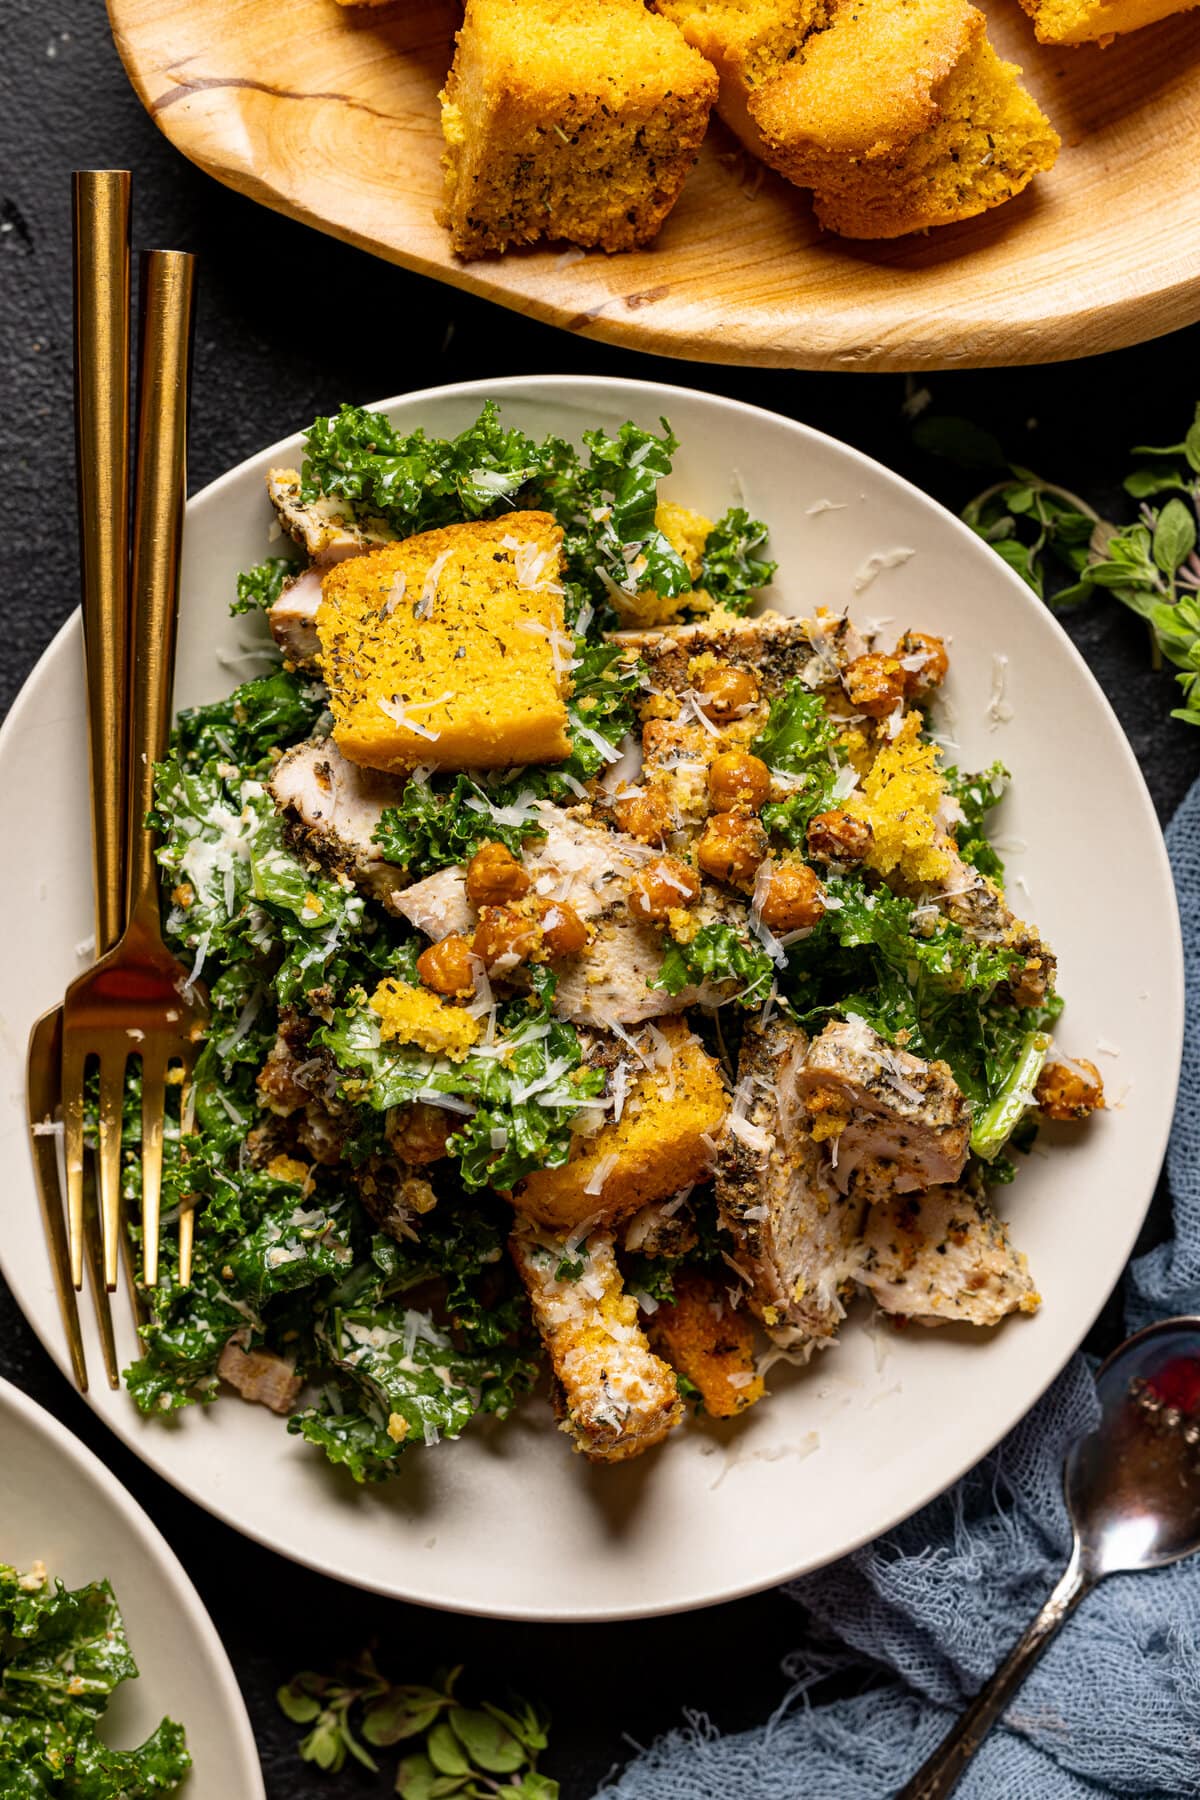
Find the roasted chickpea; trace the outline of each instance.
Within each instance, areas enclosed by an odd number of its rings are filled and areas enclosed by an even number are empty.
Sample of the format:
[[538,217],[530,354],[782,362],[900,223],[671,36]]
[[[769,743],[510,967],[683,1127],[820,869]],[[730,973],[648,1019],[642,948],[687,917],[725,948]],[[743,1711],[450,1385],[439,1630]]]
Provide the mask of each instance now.
[[696,851],[698,866],[707,875],[745,889],[752,887],[758,868],[768,851],[768,839],[760,821],[751,814],[724,812],[711,815],[697,843]]
[[632,879],[628,902],[631,913],[639,920],[650,922],[664,922],[672,910],[688,906],[699,894],[699,882],[694,872],[685,864],[672,857],[663,857],[641,869]]
[[466,874],[466,893],[471,904],[478,908],[484,905],[497,905],[522,898],[529,890],[530,880],[518,859],[500,842],[490,841],[482,844],[469,863]]
[[538,906],[539,922],[546,954],[552,958],[577,954],[587,946],[590,934],[588,928],[573,906],[564,901],[541,901]]
[[420,1166],[445,1158],[447,1141],[454,1129],[454,1120],[445,1110],[424,1102],[416,1102],[407,1106],[392,1108],[386,1116],[385,1133],[389,1146],[405,1164]]
[[643,842],[660,842],[674,827],[674,818],[671,806],[665,794],[653,787],[645,787],[638,791],[616,797],[613,810],[616,822],[620,829]]
[[1090,1061],[1079,1059],[1048,1061],[1042,1070],[1035,1088],[1036,1105],[1044,1118],[1061,1122],[1079,1120],[1087,1117],[1095,1110],[1104,1106],[1103,1082],[1098,1070]]
[[905,695],[911,698],[922,698],[942,682],[947,674],[949,663],[944,641],[938,636],[919,630],[908,630],[898,641],[894,654],[902,663],[922,658],[919,666],[903,669]]
[[416,967],[418,976],[423,985],[442,995],[458,995],[473,991],[475,983],[471,962],[471,944],[459,934],[452,934],[430,946],[417,958]]
[[757,757],[741,751],[730,751],[716,755],[708,770],[708,789],[713,808],[718,811],[742,810],[758,812],[770,793],[770,772],[766,764]]
[[808,825],[807,840],[809,854],[821,861],[833,863],[859,863],[865,859],[872,845],[873,833],[870,824],[840,809],[834,809],[814,816]]
[[542,931],[537,919],[510,906],[498,907],[486,906],[481,909],[473,940],[474,953],[482,961],[487,972],[505,973],[530,959],[542,946]]
[[757,678],[749,671],[727,664],[722,664],[706,670],[697,677],[695,691],[699,708],[714,722],[727,721],[753,705],[759,699],[760,687]]
[[849,664],[843,674],[843,683],[850,702],[857,711],[876,718],[886,716],[905,696],[905,673],[896,657],[872,653],[859,657]]
[[763,923],[773,931],[783,932],[809,928],[817,924],[825,911],[822,884],[813,870],[802,861],[786,861],[772,868],[763,893],[758,895],[758,910]]

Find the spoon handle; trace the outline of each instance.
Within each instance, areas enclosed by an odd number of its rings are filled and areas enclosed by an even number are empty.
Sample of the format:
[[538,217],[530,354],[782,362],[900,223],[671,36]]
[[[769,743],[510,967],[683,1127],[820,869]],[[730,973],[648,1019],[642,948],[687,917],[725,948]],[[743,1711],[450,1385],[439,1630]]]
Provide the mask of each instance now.
[[1083,1569],[1080,1546],[1077,1539],[1067,1569],[1034,1621],[992,1678],[987,1682],[921,1769],[896,1795],[896,1800],[944,1800],[956,1787],[966,1767],[994,1723],[1000,1718],[1036,1661],[1069,1615],[1095,1584],[1096,1577]]

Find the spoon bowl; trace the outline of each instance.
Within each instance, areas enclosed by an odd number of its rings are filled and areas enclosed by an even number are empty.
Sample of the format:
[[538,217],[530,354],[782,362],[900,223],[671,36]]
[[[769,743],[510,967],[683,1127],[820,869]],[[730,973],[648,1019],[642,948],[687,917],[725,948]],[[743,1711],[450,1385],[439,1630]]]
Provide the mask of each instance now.
[[1070,1448],[1064,1470],[1065,1495],[1075,1538],[1067,1568],[1032,1625],[925,1764],[897,1796],[897,1800],[946,1800],[992,1725],[1000,1718],[1033,1664],[1081,1600],[1107,1575],[1159,1568],[1200,1550],[1200,1317],[1179,1317],[1150,1326],[1119,1345],[1096,1375],[1102,1416],[1095,1430]]

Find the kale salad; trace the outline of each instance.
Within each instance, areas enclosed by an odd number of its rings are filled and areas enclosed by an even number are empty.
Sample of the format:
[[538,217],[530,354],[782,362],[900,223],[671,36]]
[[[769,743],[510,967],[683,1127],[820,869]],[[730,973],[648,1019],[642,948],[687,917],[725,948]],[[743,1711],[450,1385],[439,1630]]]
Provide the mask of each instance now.
[[39,1563],[26,1572],[0,1564],[0,1792],[9,1800],[142,1800],[175,1793],[192,1765],[182,1726],[166,1718],[140,1747],[120,1751],[106,1744],[99,1729],[110,1700],[120,1685],[138,1676],[122,1616],[110,1584],[104,1579],[70,1591]]
[[[658,1443],[693,1410],[730,1418],[762,1400],[767,1362],[829,1346],[858,1292],[898,1321],[991,1323],[1039,1304],[1033,1281],[988,1193],[1011,1179],[1041,1117],[1082,1119],[1104,1102],[1096,1069],[1055,1051],[1054,954],[1009,905],[987,822],[1008,781],[1002,765],[966,772],[946,763],[930,712],[949,665],[944,642],[915,625],[892,643],[807,595],[804,617],[763,607],[774,574],[765,525],[736,505],[714,521],[659,493],[677,446],[666,424],[534,441],[488,405],[456,439],[399,433],[382,414],[350,406],[310,427],[300,468],[272,468],[267,487],[286,549],[240,575],[231,605],[270,628],[271,666],[218,703],[182,711],[155,785],[165,936],[211,1001],[211,1028],[167,1136],[165,1255],[127,1387],[143,1412],[168,1414],[231,1388],[287,1417],[287,1427],[360,1482],[393,1475],[410,1449],[457,1437],[477,1415],[505,1419],[545,1374],[561,1428],[591,1460],[620,1461]],[[184,1206],[198,1209],[193,1281],[179,1286],[169,1236]],[[127,1199],[138,1214],[140,1095],[131,1076],[125,1125]]]

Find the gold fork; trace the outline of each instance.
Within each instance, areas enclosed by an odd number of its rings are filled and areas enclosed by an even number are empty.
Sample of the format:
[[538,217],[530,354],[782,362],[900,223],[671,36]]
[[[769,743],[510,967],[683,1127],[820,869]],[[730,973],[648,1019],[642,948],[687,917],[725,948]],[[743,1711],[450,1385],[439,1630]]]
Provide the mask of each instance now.
[[[74,245],[75,395],[82,602],[88,696],[97,951],[104,953],[118,940],[124,920],[124,822],[128,779],[125,693],[128,661],[129,254],[130,175],[126,170],[77,170],[73,184]],[[83,1226],[69,1246],[62,1206],[56,1119],[60,1102],[62,1007],[54,1006],[34,1024],[28,1045],[26,1096],[34,1169],[75,1381],[86,1392],[88,1377],[75,1293],[86,1252],[104,1363],[110,1386],[120,1384],[110,1309],[105,1285],[94,1184],[88,1182]]]
[[[118,944],[69,986],[63,1002],[62,1105],[71,1245],[83,1235],[85,1075],[90,1062],[99,1063],[98,1169],[105,1286],[112,1293],[117,1285],[121,1222],[121,1131],[127,1065],[132,1056],[140,1060],[142,1076],[142,1282],[156,1286],[166,1091],[171,1070],[179,1069],[183,1085],[181,1129],[187,1130],[187,1085],[208,1017],[206,996],[162,942],[153,831],[145,822],[153,805],[153,767],[166,751],[170,723],[186,471],[186,436],[194,260],[184,253],[155,251],[143,258],[132,577],[133,654],[128,812],[126,821],[127,923]],[[186,1204],[179,1220],[179,1278],[190,1280],[193,1212]]]

